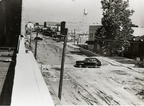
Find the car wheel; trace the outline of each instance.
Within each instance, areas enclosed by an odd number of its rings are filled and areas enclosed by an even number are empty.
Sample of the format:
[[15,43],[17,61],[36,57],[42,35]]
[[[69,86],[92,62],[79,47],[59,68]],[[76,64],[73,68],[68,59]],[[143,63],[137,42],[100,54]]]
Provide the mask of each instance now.
[[96,65],[94,65],[94,68],[98,68],[98,66]]
[[85,67],[86,68],[88,68],[87,64]]
[[82,65],[79,65],[79,68],[82,68]]

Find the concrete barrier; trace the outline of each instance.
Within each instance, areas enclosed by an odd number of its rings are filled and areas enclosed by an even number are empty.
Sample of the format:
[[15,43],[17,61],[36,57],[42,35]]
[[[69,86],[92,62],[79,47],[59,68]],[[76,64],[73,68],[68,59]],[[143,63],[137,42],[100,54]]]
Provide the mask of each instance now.
[[17,58],[15,70],[14,82],[11,100],[11,106],[54,106],[54,104],[48,89],[45,83],[42,75],[39,68],[37,63],[31,51],[30,51],[26,53],[25,51],[24,38],[21,38],[20,41],[19,47],[19,51],[17,55]]

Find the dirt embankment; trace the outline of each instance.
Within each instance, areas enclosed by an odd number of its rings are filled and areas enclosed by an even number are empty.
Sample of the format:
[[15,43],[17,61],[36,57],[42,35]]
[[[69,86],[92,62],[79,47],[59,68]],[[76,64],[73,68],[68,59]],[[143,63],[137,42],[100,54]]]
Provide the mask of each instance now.
[[[81,60],[87,57],[82,54],[78,54],[71,48],[67,48],[67,51],[65,63],[65,70],[63,86],[62,100],[59,102],[63,105],[144,105],[144,88],[144,82],[143,84],[144,79],[143,75],[144,71],[144,69],[130,69],[116,63],[115,62],[103,57],[98,57],[102,63],[102,67],[98,68],[76,68],[72,66],[74,65],[76,60]],[[41,63],[42,63],[41,68],[42,69],[44,78],[48,86],[53,88],[53,92],[50,91],[53,96],[54,94],[58,95],[58,91],[60,72],[60,67],[62,54],[62,50],[63,44],[60,42],[56,42],[51,39],[53,38],[47,37],[42,41],[38,42],[38,58]],[[109,64],[109,62],[111,63],[113,64]]]

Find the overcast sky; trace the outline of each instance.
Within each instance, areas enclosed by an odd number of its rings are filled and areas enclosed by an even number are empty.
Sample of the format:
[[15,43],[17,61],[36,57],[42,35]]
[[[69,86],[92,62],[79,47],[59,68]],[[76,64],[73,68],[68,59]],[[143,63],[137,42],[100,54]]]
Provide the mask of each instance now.
[[[28,21],[40,22],[41,23],[45,21],[54,21],[59,22],[64,21],[77,22],[81,22],[83,18],[87,23],[96,23],[101,24],[102,11],[101,6],[100,0],[23,0],[23,5],[25,20]],[[131,18],[133,23],[138,25],[140,26],[144,26],[144,11],[143,13],[144,7],[144,0],[129,0],[131,9],[135,10],[135,12]],[[84,18],[83,16],[84,9],[85,9],[87,9],[88,13]]]

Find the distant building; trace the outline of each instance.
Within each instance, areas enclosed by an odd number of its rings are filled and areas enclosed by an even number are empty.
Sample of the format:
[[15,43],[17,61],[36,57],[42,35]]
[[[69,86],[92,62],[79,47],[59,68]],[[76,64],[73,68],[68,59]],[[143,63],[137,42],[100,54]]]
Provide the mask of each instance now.
[[103,25],[90,25],[89,28],[89,36],[88,41],[85,42],[88,43],[88,49],[92,51],[93,51],[94,47],[94,44],[95,38],[98,28],[99,28]]
[[53,31],[60,31],[61,27],[59,26],[61,26],[61,22],[47,22],[47,27],[48,27]]
[[74,31],[75,28],[76,30],[76,32],[83,33],[87,32],[89,29],[89,23],[75,22],[66,22],[66,29],[67,27],[69,31]]

